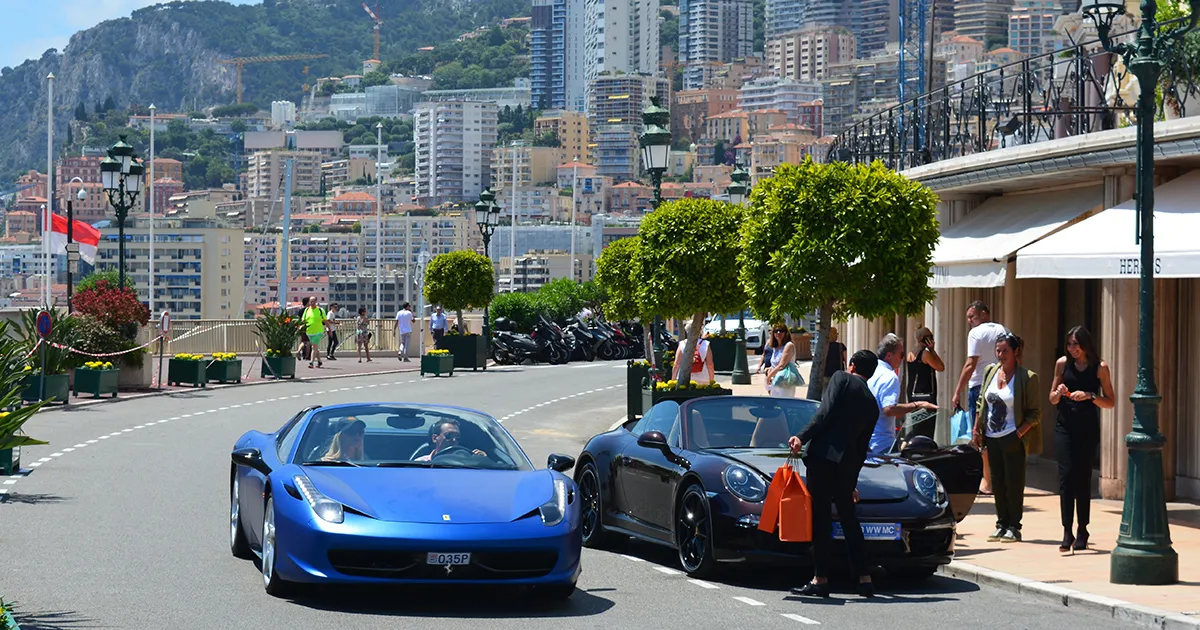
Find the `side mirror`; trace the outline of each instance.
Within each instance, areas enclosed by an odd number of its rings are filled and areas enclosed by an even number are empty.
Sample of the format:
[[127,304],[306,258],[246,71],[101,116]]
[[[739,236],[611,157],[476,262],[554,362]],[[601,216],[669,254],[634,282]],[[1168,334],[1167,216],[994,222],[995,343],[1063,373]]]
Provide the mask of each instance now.
[[567,455],[557,454],[552,454],[548,456],[547,467],[552,470],[559,472],[565,472],[573,468],[576,462],[575,458]]
[[665,452],[669,451],[669,448],[666,437],[659,431],[652,430],[644,433],[638,437],[637,444],[642,447],[659,449]]
[[256,448],[243,448],[233,452],[231,456],[233,462],[238,465],[251,468],[265,475],[269,475],[271,470],[262,459],[261,452]]

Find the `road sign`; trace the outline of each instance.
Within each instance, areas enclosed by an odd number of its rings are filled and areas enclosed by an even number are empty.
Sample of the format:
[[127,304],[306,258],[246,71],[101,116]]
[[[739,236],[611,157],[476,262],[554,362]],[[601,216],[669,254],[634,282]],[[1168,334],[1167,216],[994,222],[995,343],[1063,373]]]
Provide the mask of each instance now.
[[36,330],[43,339],[47,338],[51,335],[53,327],[52,320],[49,312],[43,310],[38,313],[36,320]]
[[160,332],[165,334],[170,332],[171,323],[170,318],[169,311],[163,311],[160,318]]

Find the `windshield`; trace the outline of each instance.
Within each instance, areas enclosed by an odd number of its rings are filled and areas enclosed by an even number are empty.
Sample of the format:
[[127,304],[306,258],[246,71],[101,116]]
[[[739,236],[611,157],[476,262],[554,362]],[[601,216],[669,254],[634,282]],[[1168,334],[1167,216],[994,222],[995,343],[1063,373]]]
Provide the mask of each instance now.
[[533,470],[533,466],[509,434],[494,420],[484,415],[460,409],[431,405],[372,405],[336,407],[318,410],[308,423],[292,463],[314,466],[349,466],[459,468],[514,470]]
[[789,437],[797,434],[811,421],[817,410],[819,403],[802,399],[788,399],[745,397],[707,397],[694,401],[687,409],[687,448],[694,450],[708,448],[786,448]]

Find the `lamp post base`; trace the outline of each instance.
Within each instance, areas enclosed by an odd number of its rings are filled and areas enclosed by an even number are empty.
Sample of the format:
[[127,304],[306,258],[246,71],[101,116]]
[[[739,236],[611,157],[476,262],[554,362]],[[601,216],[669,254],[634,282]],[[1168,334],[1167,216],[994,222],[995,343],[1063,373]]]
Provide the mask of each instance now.
[[1112,551],[1110,563],[1110,583],[1119,584],[1162,585],[1178,583],[1178,556],[1171,545],[1165,497],[1162,453],[1165,437],[1160,434],[1133,432],[1126,436],[1129,462],[1121,528],[1116,547]]
[[747,385],[751,383],[751,376],[748,371],[748,362],[746,354],[746,343],[744,336],[740,335],[735,341],[735,351],[733,369],[731,375],[731,380],[732,384],[743,385]]

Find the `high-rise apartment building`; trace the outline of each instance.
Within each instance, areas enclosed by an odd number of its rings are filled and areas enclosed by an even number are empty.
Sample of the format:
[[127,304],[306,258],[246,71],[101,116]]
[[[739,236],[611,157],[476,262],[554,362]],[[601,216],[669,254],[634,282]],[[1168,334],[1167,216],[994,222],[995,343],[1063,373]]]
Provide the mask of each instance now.
[[850,24],[841,23],[853,32],[857,46],[857,56],[862,59],[884,52],[890,43],[899,42],[899,4],[897,0],[846,0],[841,8],[842,14],[850,18]]
[[581,111],[560,110],[546,112],[534,122],[534,131],[536,136],[540,136],[552,134],[558,139],[559,157],[559,164],[564,163],[578,158],[587,163],[590,159],[590,140],[589,125],[586,114]]
[[319,193],[322,157],[321,153],[314,151],[297,151],[273,150],[271,151],[258,151],[252,154],[248,162],[247,181],[247,197],[275,199],[281,195],[284,188],[285,167],[287,160],[294,159],[292,183],[292,193]]
[[710,88],[708,89],[676,92],[671,107],[671,131],[674,138],[682,142],[695,143],[704,136],[707,118],[733,110],[737,107],[739,90]]
[[584,27],[585,80],[589,83],[603,73],[618,73],[655,75],[658,70],[660,53],[659,44],[659,0],[587,0]]
[[584,112],[586,107],[587,70],[589,66],[586,47],[588,29],[586,27],[588,0],[565,0],[566,6],[565,46],[564,72],[565,76],[564,84],[566,109],[577,112]]
[[802,28],[807,0],[766,0],[765,9],[765,37],[769,40]]
[[855,38],[848,28],[838,26],[828,27],[809,27],[803,30],[791,32],[768,40],[765,46],[767,73],[774,76],[808,82],[819,81],[824,78],[830,65],[853,61],[856,50]]
[[652,98],[657,97],[661,106],[669,108],[670,84],[667,80],[647,75],[603,75],[590,82],[588,108],[593,164],[597,167],[599,175],[622,181],[635,179],[639,170],[638,137],[642,130],[641,112],[650,104]]
[[532,106],[540,110],[566,108],[566,54],[567,0],[533,0],[530,33],[530,69]]
[[414,111],[414,126],[416,189],[415,197],[421,205],[430,206],[477,199],[479,192],[491,184],[491,148],[496,144],[498,107],[493,103],[436,101],[420,103]]
[[711,77],[711,73],[704,70],[714,64],[723,64],[751,54],[753,42],[753,24],[752,3],[748,0],[679,0],[679,62],[684,65],[684,88],[688,90],[702,89],[707,86],[706,77]]
[[1059,48],[1059,38],[1055,32],[1054,25],[1063,8],[1057,0],[1018,0],[1009,15],[1008,24],[1008,46],[1026,56],[1035,56],[1051,52]]
[[1014,5],[1013,0],[955,0],[954,10],[956,31],[961,34],[983,42],[986,51],[1007,45],[1009,40],[1008,33],[1009,15]]
[[296,106],[294,102],[288,101],[273,101],[271,105],[271,123],[273,128],[278,129],[288,128],[296,123],[297,117]]
[[740,91],[738,107],[744,110],[780,110],[786,114],[789,122],[798,122],[798,117],[803,106],[822,99],[824,91],[820,83],[799,81],[787,78],[764,77],[745,84]]

